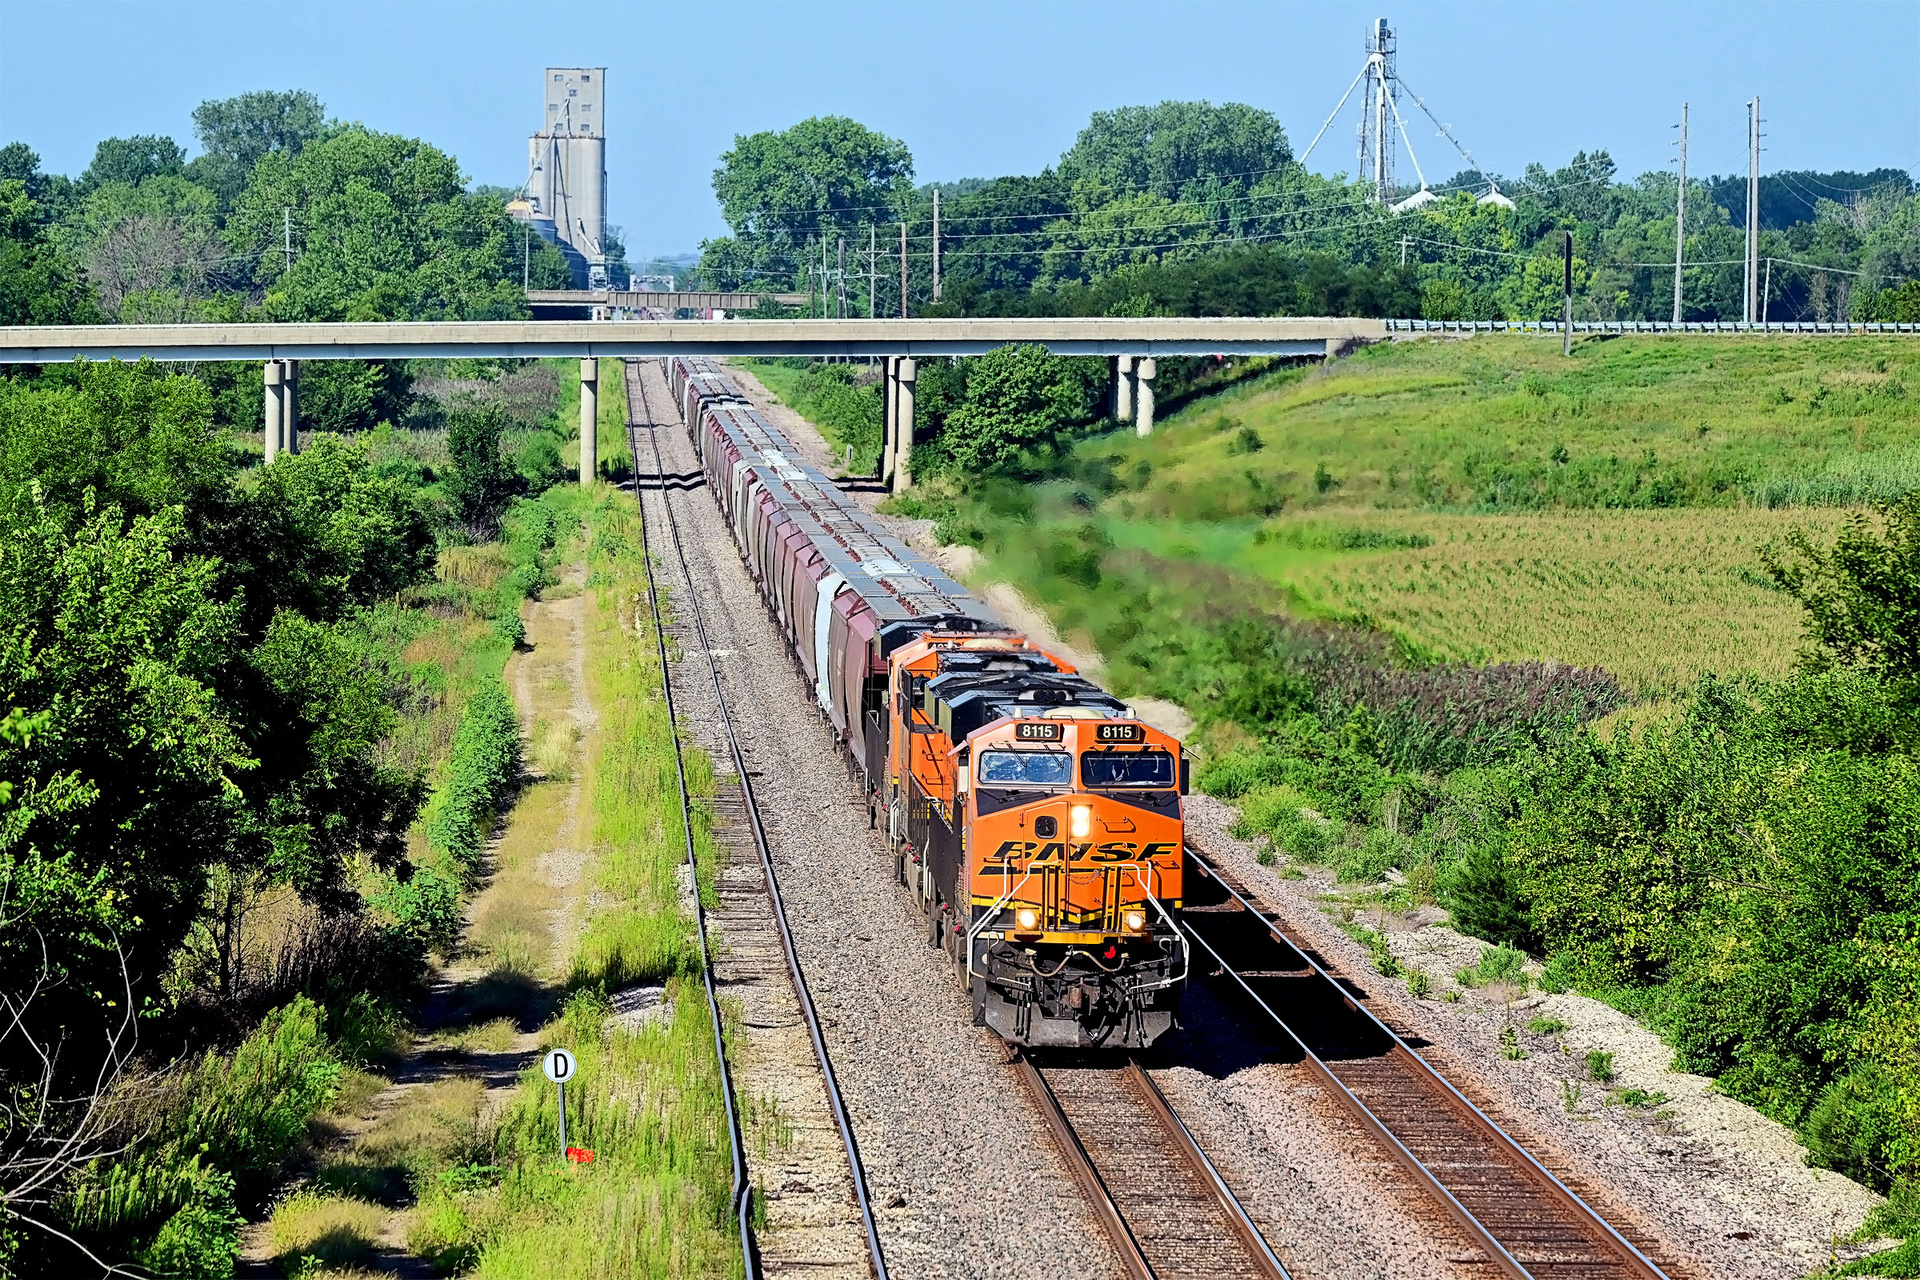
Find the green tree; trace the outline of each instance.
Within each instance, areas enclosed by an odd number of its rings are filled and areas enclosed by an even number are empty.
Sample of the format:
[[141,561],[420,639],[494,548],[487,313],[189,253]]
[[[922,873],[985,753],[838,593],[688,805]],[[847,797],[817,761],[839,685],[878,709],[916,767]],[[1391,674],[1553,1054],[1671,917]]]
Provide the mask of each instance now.
[[72,182],[64,176],[43,173],[40,168],[42,158],[25,143],[16,141],[0,148],[0,182],[18,181],[23,183],[43,222],[56,221],[73,198]]
[[217,227],[217,201],[211,192],[177,175],[152,176],[136,186],[110,181],[91,190],[61,224],[57,234],[73,260],[81,264],[105,312],[131,322],[179,323],[191,317],[197,304],[219,287],[224,277],[238,273],[221,271],[224,245]]
[[435,544],[431,524],[412,487],[377,473],[368,460],[368,444],[322,434],[306,449],[261,470],[257,483],[245,496],[238,537],[258,548],[245,558],[231,563],[239,595],[246,601],[250,633],[256,633],[279,611],[328,622],[346,618],[354,609],[382,600],[431,577]]
[[[875,132],[844,116],[810,117],[784,131],[739,135],[713,174],[713,187],[736,244],[746,247],[745,263],[730,253],[725,266],[734,273],[747,269],[798,279],[805,275],[807,245],[833,233],[849,233],[868,223],[890,221],[910,196],[913,161],[906,144]],[[709,268],[703,251],[703,274]],[[715,270],[722,265],[716,251]]]
[[502,434],[510,422],[504,411],[494,404],[456,407],[448,416],[448,444],[452,469],[445,486],[455,515],[475,538],[490,538],[498,529],[501,516],[520,483],[518,473],[502,452]]
[[1034,344],[1007,344],[980,357],[967,368],[965,401],[947,414],[940,441],[955,462],[969,473],[1003,471],[1027,452],[1054,447],[1065,430],[1091,417],[1097,405],[1097,379],[1087,362],[1056,357]]
[[413,375],[404,361],[310,361],[301,368],[299,391],[299,412],[303,430],[354,433],[373,430],[382,423],[401,425],[413,400]]
[[79,178],[78,185],[83,193],[108,183],[137,186],[148,179],[160,176],[176,176],[182,173],[185,163],[185,152],[173,139],[157,135],[138,135],[126,138],[108,138],[99,142],[92,162]]
[[24,181],[4,180],[0,182],[0,325],[89,323],[100,317],[91,295],[45,233]]
[[1283,128],[1272,113],[1238,103],[1164,101],[1154,106],[1135,106],[1095,113],[1058,164],[1059,175],[1070,183],[1089,181],[1129,194],[1141,189],[1171,200],[1203,195],[1191,188],[1212,182],[1243,190],[1292,163],[1292,152]]
[[293,155],[322,136],[325,129],[325,109],[318,96],[306,91],[255,91],[225,99],[203,101],[193,112],[195,134],[204,152],[189,166],[193,178],[215,192],[224,208],[231,208],[239,197],[260,158],[269,154]]
[[[350,126],[295,153],[270,151],[259,160],[226,228],[234,252],[258,255],[256,277],[266,286],[265,311],[276,320],[512,319],[525,311],[519,284],[521,237],[497,201],[467,194],[455,159],[424,142]],[[296,252],[291,270],[284,265],[284,219],[289,208]]]

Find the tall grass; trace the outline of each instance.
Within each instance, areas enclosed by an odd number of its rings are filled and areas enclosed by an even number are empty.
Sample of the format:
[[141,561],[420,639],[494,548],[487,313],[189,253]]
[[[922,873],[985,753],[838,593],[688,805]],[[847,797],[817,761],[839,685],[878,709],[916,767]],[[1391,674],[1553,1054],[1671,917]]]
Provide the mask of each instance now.
[[[596,867],[592,912],[570,968],[574,996],[542,1038],[574,1051],[580,1070],[567,1096],[568,1144],[593,1150],[592,1164],[561,1160],[554,1089],[534,1067],[525,1072],[494,1137],[493,1165],[471,1177],[452,1169],[425,1181],[409,1234],[410,1247],[443,1270],[462,1270],[490,1280],[541,1280],[738,1275],[742,1268],[729,1214],[730,1178],[725,1113],[689,914],[682,908],[678,875],[685,839],[651,619],[645,612],[639,521],[629,499],[608,495],[590,513],[592,557],[586,631],[588,683],[601,721],[584,745]],[[610,1023],[606,992],[638,983],[667,985],[666,1016],[636,1028]],[[699,795],[712,793],[712,770],[699,753],[689,751],[690,783]],[[709,816],[703,808],[696,818],[696,847],[710,860]]]
[[1752,487],[1751,496],[1755,504],[1769,508],[1834,506],[1858,506],[1877,501],[1892,501],[1920,489],[1920,447],[1882,449],[1864,453],[1842,453],[1831,457],[1816,471],[1776,475]]
[[344,1069],[328,1042],[321,1008],[303,997],[274,1012],[229,1056],[209,1052],[193,1067],[160,1079],[153,1094],[128,1101],[123,1118],[128,1133],[139,1137],[122,1157],[92,1163],[70,1183],[59,1212],[82,1239],[150,1242],[139,1253],[154,1269],[196,1276],[230,1274],[237,1248],[238,1208],[257,1208],[286,1160],[304,1142],[311,1119],[335,1097]]

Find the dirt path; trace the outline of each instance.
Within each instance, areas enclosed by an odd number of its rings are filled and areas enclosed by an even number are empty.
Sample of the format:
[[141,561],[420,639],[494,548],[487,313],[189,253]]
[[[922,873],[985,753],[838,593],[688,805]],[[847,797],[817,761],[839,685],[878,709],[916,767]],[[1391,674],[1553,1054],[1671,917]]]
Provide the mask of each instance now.
[[[373,1247],[358,1250],[352,1265],[381,1274],[424,1278],[436,1274],[408,1245],[409,1170],[470,1155],[474,1135],[509,1102],[519,1075],[535,1057],[538,1029],[551,1013],[584,919],[591,878],[591,819],[580,772],[599,719],[586,691],[583,576],[576,570],[544,599],[525,606],[527,646],[510,657],[504,674],[519,712],[526,754],[526,782],[515,805],[487,849],[487,877],[469,904],[460,952],[434,974],[411,1041],[377,1093],[333,1118],[334,1139],[287,1195],[315,1192],[364,1202],[339,1211]],[[268,1221],[247,1227],[237,1276],[266,1278],[283,1274],[272,1258],[300,1233],[290,1220],[277,1233]]]

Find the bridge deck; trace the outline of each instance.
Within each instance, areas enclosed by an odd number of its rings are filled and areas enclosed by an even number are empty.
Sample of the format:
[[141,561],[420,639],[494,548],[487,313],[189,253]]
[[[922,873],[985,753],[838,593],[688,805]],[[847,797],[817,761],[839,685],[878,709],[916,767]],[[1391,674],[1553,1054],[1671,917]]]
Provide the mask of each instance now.
[[133,325],[0,327],[0,364],[148,358],[173,361],[218,360],[599,356],[646,357],[686,354],[757,356],[969,356],[1012,342],[1038,343],[1065,355],[1322,355],[1330,344],[1383,339],[1387,330],[1383,321],[1345,318],[1144,318],[1020,319],[753,320],[620,322],[557,321]]

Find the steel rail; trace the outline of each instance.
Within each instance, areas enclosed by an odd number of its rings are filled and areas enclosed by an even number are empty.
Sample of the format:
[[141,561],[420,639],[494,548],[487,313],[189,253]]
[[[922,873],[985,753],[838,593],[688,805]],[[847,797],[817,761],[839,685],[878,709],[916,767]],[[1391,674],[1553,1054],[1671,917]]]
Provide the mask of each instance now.
[[1265,1280],[1292,1280],[1291,1275],[1275,1254],[1247,1212],[1149,1074],[1135,1058],[1128,1063],[1129,1075],[1164,1127],[1184,1150],[1190,1164],[1202,1173],[1237,1234],[1266,1273]]
[[[688,590],[687,608],[707,661],[722,725],[736,771],[792,983],[820,1066],[827,1099],[847,1153],[855,1197],[861,1215],[875,1280],[890,1280],[873,1212],[870,1194],[851,1121],[839,1088],[801,959],[796,948],[749,771],[734,725],[696,592]],[[642,379],[634,379],[649,419],[649,435],[659,480],[662,507],[675,556],[690,587],[694,580],[668,494],[664,461]],[[636,501],[643,507],[636,482]]]
[[[1116,1249],[1124,1269],[1132,1280],[1158,1280],[1156,1271],[1050,1083],[1028,1054],[1015,1048],[1012,1060],[1072,1173]],[[1293,1280],[1248,1214],[1155,1083],[1136,1058],[1128,1057],[1121,1075],[1182,1154],[1189,1169],[1215,1200],[1228,1224],[1252,1260],[1259,1280]]]
[[[1312,972],[1337,992],[1347,1007],[1362,1016],[1389,1041],[1390,1051],[1429,1085],[1439,1087],[1445,1097],[1471,1117],[1472,1126],[1491,1139],[1498,1150],[1520,1162],[1523,1169],[1550,1198],[1586,1226],[1593,1228],[1627,1271],[1643,1280],[1668,1280],[1666,1273],[1438,1072],[1368,1008],[1359,1002],[1265,911],[1254,904],[1188,840],[1186,854],[1245,910],[1266,925],[1269,936],[1291,949]],[[1533,1280],[1532,1274],[1493,1234],[1337,1075],[1188,920],[1188,933],[1211,954],[1217,964],[1299,1049],[1308,1065],[1394,1157],[1489,1254],[1493,1261],[1514,1280]]]
[[1055,1094],[1028,1055],[1015,1048],[1012,1060],[1075,1179],[1106,1231],[1130,1280],[1157,1280],[1156,1274],[1111,1196],[1102,1178]]
[[[663,694],[674,746],[674,756],[685,840],[685,856],[691,882],[694,921],[699,939],[702,977],[709,1008],[726,1109],[732,1171],[731,1203],[739,1225],[745,1280],[759,1280],[763,1273],[751,1220],[751,1192],[738,1099],[726,1050],[724,1022],[715,984],[704,906],[701,901],[692,808],[667,649],[652,560],[645,554],[646,520],[643,503],[638,503],[642,534],[642,556],[647,598],[653,621]],[[628,433],[631,450],[634,432],[629,413]]]

